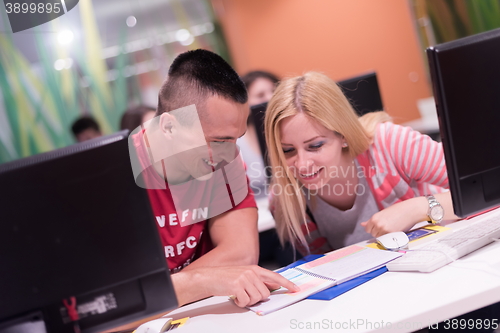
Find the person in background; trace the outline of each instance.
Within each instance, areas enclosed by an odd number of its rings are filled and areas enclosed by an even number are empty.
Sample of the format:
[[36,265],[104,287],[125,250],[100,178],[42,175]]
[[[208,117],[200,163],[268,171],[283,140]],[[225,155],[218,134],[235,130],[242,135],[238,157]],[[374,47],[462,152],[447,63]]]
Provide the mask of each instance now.
[[152,107],[143,105],[140,105],[127,109],[122,116],[120,123],[120,130],[128,129],[130,133],[131,132],[141,125],[154,117],[156,109]]
[[279,82],[279,78],[275,75],[269,72],[263,71],[252,71],[240,77],[247,88],[248,94],[248,102],[250,106],[251,106],[267,102],[271,99],[277,84]]
[[83,116],[79,118],[72,124],[71,129],[72,132],[77,141],[77,142],[81,142],[96,138],[102,136],[99,125],[92,117],[88,116]]
[[[247,166],[247,174],[250,180],[250,185],[254,191],[257,198],[266,196],[267,181],[262,153],[260,149],[255,127],[252,121],[251,113],[247,122],[247,130],[244,136],[238,139],[237,143],[241,150],[242,156]],[[268,102],[271,98],[279,80],[278,77],[271,73],[263,71],[252,71],[240,77],[247,89],[248,95],[248,103],[250,107],[256,105]]]

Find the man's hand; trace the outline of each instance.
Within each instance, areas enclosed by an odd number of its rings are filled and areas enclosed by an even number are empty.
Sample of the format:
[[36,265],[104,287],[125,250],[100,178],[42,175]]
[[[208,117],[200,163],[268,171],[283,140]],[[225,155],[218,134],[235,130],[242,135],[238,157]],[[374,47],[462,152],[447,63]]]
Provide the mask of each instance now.
[[224,271],[216,269],[212,277],[221,282],[215,284],[213,290],[214,295],[233,295],[235,304],[241,307],[249,306],[268,298],[270,294],[270,290],[278,289],[282,286],[293,292],[299,291],[299,288],[294,284],[279,274],[265,269],[255,265],[250,266],[238,266],[225,268]]
[[271,290],[277,289],[282,286],[293,292],[298,292],[300,288],[279,274],[265,269],[255,265],[249,266],[211,267],[203,267],[177,273],[171,276],[172,278],[178,299],[180,305],[210,296],[234,296],[234,303],[240,307],[250,306],[269,297]]

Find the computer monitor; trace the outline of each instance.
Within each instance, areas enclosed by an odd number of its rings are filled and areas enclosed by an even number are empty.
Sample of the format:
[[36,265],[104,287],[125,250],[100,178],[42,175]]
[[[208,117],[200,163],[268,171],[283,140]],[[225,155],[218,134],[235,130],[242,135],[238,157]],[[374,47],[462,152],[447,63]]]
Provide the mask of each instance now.
[[[18,332],[27,326],[26,332],[46,332],[75,332],[63,299],[71,306],[71,296],[76,298],[76,308],[80,317],[79,324],[82,332],[98,332],[173,309],[177,302],[146,191],[135,184],[128,149],[127,130],[117,134],[103,137],[65,148],[0,165],[0,271],[0,332]],[[44,325],[29,326],[35,318],[43,319]]]
[[455,215],[464,217],[500,204],[500,155],[497,150],[500,140],[500,29],[497,29],[428,48],[427,51],[446,163]]
[[338,83],[354,109],[358,114],[360,116],[370,112],[380,111],[384,110],[376,73],[374,71],[369,73],[363,74],[355,77],[339,81]]

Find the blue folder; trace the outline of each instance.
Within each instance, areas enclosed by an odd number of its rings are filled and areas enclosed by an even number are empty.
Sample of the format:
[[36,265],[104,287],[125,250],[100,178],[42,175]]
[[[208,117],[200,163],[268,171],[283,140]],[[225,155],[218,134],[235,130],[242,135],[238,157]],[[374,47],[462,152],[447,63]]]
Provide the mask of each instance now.
[[[324,300],[330,300],[360,285],[388,271],[385,265],[383,267],[358,277],[335,286],[329,288],[307,297],[307,299]],[[319,258],[324,255],[309,255],[277,271],[282,272],[287,269],[295,267],[305,263]]]

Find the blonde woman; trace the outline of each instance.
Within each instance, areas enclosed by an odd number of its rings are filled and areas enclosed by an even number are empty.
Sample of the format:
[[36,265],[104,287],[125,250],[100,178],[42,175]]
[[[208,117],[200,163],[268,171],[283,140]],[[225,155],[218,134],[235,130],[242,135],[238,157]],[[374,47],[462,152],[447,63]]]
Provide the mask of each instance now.
[[431,220],[438,223],[443,219],[455,219],[452,205],[443,153],[441,144],[409,128],[393,124],[386,112],[371,113],[359,118],[336,83],[323,74],[310,72],[302,76],[284,80],[278,87],[269,103],[265,118],[265,131],[273,177],[271,186],[272,208],[281,242],[289,241],[303,253],[322,253],[390,232],[407,230],[420,221]]

